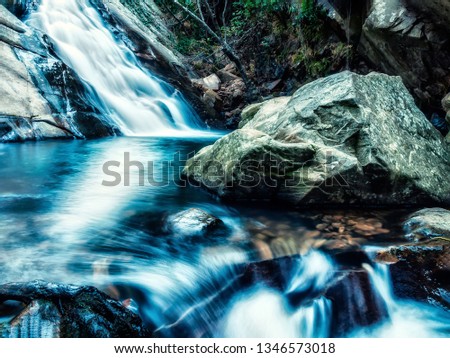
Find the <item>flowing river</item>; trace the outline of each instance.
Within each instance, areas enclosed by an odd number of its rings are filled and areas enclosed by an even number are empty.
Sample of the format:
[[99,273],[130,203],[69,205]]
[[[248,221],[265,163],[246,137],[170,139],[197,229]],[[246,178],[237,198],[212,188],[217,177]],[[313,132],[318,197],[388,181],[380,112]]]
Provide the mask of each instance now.
[[[43,0],[37,11],[31,14],[28,23],[40,29],[50,37],[59,56],[79,74],[99,98],[98,106],[120,127],[125,137],[86,141],[53,141],[0,145],[0,283],[35,280],[94,285],[119,300],[131,302],[130,308],[138,312],[157,337],[326,337],[333,336],[380,337],[384,336],[437,337],[449,335],[450,319],[448,312],[425,304],[397,299],[393,294],[387,267],[367,261],[356,269],[370,277],[369,293],[382,314],[376,324],[356,324],[343,333],[335,321],[341,312],[350,321],[369,306],[347,311],[325,292],[335,276],[356,267],[343,268],[328,254],[320,249],[321,234],[316,230],[318,212],[289,213],[267,208],[229,207],[218,202],[207,193],[184,182],[179,174],[188,155],[213,142],[220,135],[200,129],[197,117],[178,91],[140,67],[132,52],[106,29],[97,11],[84,0]],[[170,234],[166,226],[170,215],[190,208],[200,208],[221,219],[227,227],[226,231],[213,237],[191,239]],[[286,256],[294,258],[286,263],[281,258],[275,276],[283,285],[278,285],[266,277],[246,279],[247,264]],[[367,213],[343,213],[349,215],[376,218],[386,223],[390,234],[398,232],[399,217],[386,212],[376,211]],[[400,235],[380,235],[360,243],[372,258],[372,245],[388,245],[401,240]],[[105,170],[107,163],[115,163],[115,177]],[[344,298],[349,302],[355,294],[351,291]],[[113,177],[118,179],[114,185],[108,185]],[[354,286],[355,293],[362,288]]]

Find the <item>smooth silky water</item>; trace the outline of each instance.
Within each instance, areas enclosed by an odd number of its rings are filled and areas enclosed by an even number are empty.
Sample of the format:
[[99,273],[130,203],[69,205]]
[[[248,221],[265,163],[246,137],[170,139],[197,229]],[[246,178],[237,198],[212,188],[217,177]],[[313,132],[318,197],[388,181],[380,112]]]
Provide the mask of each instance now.
[[[331,257],[317,250],[325,241],[315,226],[328,216],[332,220],[348,216],[382,220],[390,233],[372,238],[350,238],[360,245],[396,242],[399,217],[385,212],[353,213],[288,212],[275,209],[225,206],[200,189],[182,185],[178,171],[189,154],[213,142],[219,135],[202,130],[196,115],[179,92],[141,67],[132,52],[108,31],[99,15],[86,0],[43,0],[36,12],[32,13],[27,23],[40,29],[49,36],[58,55],[81,76],[97,105],[128,137],[86,141],[54,141],[14,144],[0,144],[0,283],[40,279],[53,282],[94,285],[117,299],[127,302],[159,336],[220,337],[326,337],[330,335],[332,302],[321,295],[337,266]],[[448,336],[449,320],[447,313],[419,303],[399,300],[393,296],[387,267],[373,264],[365,267],[372,279],[372,287],[389,308],[389,318],[379,326],[354,331],[351,336]],[[260,281],[242,289],[234,284],[247,263],[301,253],[302,259],[290,273],[285,291],[274,290]],[[189,239],[170,235],[165,226],[166,218],[171,214],[193,207],[202,209],[222,219],[229,229],[225,234],[204,238]],[[144,185],[140,185],[137,167],[130,171],[130,185],[125,185],[124,155],[145,165]],[[105,174],[102,166],[109,161],[117,161],[122,165],[114,170],[121,176],[121,183],[112,187],[101,183],[113,179]],[[293,306],[289,298],[295,295],[309,297]]]
[[37,10],[31,14],[26,23],[40,30],[50,38],[58,56],[68,65],[89,85],[87,89],[96,100],[97,107],[114,122],[124,134],[136,136],[174,136],[185,135],[201,126],[197,116],[184,99],[179,91],[141,67],[132,51],[121,41],[114,38],[103,22],[102,18],[87,0],[43,0]]
[[[134,138],[124,137],[89,141],[54,141],[0,145],[0,283],[36,280],[93,285],[121,300],[134,299],[132,308],[137,310],[151,327],[162,336],[291,337],[328,337],[331,317],[331,301],[319,295],[293,308],[286,298],[294,292],[320,292],[326,285],[336,265],[330,257],[314,249],[320,238],[308,239],[315,230],[315,213],[281,213],[277,210],[228,207],[218,202],[202,189],[183,186],[177,176],[186,155],[208,144],[213,139],[165,138]],[[366,265],[373,282],[373,289],[378,292],[389,308],[390,319],[383,325],[355,332],[354,336],[448,336],[449,319],[445,312],[415,302],[398,300],[391,293],[391,282],[385,265]],[[303,254],[302,264],[291,275],[285,292],[275,291],[260,281],[242,291],[236,290],[224,295],[242,270],[242,264],[295,253]],[[222,219],[231,230],[217,237],[190,239],[174,237],[165,231],[164,223],[168,215],[193,207],[200,208]],[[102,171],[104,162],[115,160],[124,164],[124,153],[129,153],[131,159],[146,164],[146,184],[141,187],[137,171],[132,170],[130,185],[104,186],[101,181],[112,179]],[[152,179],[160,184],[148,184],[148,161],[154,161]],[[280,237],[264,240],[256,238],[270,229]]]

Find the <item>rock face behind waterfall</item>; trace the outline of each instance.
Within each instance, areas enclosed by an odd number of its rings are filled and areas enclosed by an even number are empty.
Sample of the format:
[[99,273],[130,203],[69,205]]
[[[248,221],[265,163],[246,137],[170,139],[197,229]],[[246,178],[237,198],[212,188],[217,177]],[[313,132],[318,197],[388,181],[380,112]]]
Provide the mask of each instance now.
[[41,281],[35,281],[27,283],[8,284],[0,286],[0,313],[1,317],[0,326],[0,337],[25,338],[52,338],[56,337],[71,338],[137,338],[147,336],[140,318],[118,302],[93,287],[81,287],[70,285],[54,284]]
[[222,198],[232,200],[266,200],[283,202],[293,205],[326,204],[397,205],[450,201],[450,183],[446,178],[450,168],[450,151],[441,136],[418,109],[400,78],[375,73],[365,76],[344,72],[311,83],[299,89],[292,97],[272,100],[244,111],[244,122],[240,129],[219,140],[213,145],[203,149],[187,163],[185,174]]
[[38,32],[28,27],[7,10],[4,6],[0,5],[0,68],[2,79],[0,86],[0,141],[14,141],[46,138],[101,137],[115,134],[119,131],[91,105],[93,99],[88,96],[81,81],[73,71],[52,54],[52,49]]
[[375,0],[372,5],[369,14],[363,27],[360,45],[360,51],[374,63],[379,65],[384,72],[401,76],[408,86],[423,103],[429,102],[438,103],[444,96],[449,85],[450,77],[449,69],[450,63],[450,48],[448,44],[448,37],[450,33],[450,27],[447,23],[450,19],[450,5],[447,1],[393,0]]
[[446,0],[425,1],[421,0],[361,0],[357,1],[337,0],[319,0],[330,10],[330,17],[337,21],[343,33],[363,57],[377,69],[386,73],[400,76],[411,91],[422,108],[426,109],[429,115],[439,110],[439,103],[448,91],[450,80],[450,47],[448,41],[450,33],[450,2]]

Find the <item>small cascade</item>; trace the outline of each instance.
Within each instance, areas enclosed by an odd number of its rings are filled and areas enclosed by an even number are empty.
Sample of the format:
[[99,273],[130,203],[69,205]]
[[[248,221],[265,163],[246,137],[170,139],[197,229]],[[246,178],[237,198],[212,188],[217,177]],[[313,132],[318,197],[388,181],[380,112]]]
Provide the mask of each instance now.
[[197,116],[184,99],[180,92],[140,67],[134,54],[119,40],[115,39],[105,26],[99,14],[90,4],[88,0],[43,0],[37,11],[32,13],[27,23],[43,32],[49,36],[59,57],[74,70],[87,84],[93,98],[97,98],[97,107],[114,121],[125,135],[136,136],[176,136],[186,132],[191,132],[199,126]]
[[225,320],[223,336],[228,337],[248,338],[255,337],[293,337],[312,338],[329,337],[332,306],[331,301],[324,297],[319,295],[325,288],[333,274],[334,268],[333,263],[330,258],[317,251],[311,251],[295,264],[285,290],[280,292],[263,287],[258,287],[239,297],[232,306]]
[[[450,313],[434,306],[414,301],[397,298],[394,294],[392,281],[388,265],[383,264],[373,263],[372,265],[364,264],[363,266],[368,273],[374,291],[378,293],[386,305],[388,313],[388,319],[378,325],[354,332],[351,336],[362,337],[399,338],[434,338],[447,337],[450,332]],[[367,249],[368,254],[373,257],[377,249],[372,247]]]

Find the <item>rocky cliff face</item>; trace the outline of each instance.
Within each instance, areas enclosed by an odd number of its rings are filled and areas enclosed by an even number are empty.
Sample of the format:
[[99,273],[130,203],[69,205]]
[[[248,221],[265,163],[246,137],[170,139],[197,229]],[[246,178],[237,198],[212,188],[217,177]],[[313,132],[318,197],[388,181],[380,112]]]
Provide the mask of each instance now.
[[186,175],[224,199],[238,201],[259,200],[283,202],[295,206],[333,204],[377,206],[382,205],[421,204],[428,202],[450,202],[450,185],[443,174],[450,170],[450,152],[442,137],[415,105],[413,99],[399,78],[375,73],[363,77],[347,71],[304,85],[292,97],[280,98],[250,107],[243,112],[244,122],[240,129],[221,139],[213,145],[203,149],[187,163]]
[[450,3],[445,0],[426,1],[414,0],[381,0],[349,1],[330,0],[324,1],[328,7],[336,12],[331,14],[337,19],[345,33],[357,48],[360,53],[365,57],[379,70],[388,74],[401,76],[408,88],[414,95],[417,102],[430,116],[434,113],[443,114],[440,104],[441,99],[446,95],[450,86]]
[[0,86],[0,141],[33,140],[47,138],[86,138],[112,135],[120,133],[95,107],[80,78],[54,55],[51,46],[42,35],[35,30],[27,26],[0,4],[0,68],[2,79]]

